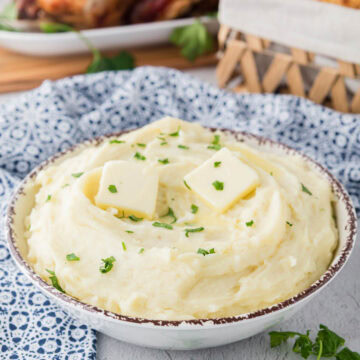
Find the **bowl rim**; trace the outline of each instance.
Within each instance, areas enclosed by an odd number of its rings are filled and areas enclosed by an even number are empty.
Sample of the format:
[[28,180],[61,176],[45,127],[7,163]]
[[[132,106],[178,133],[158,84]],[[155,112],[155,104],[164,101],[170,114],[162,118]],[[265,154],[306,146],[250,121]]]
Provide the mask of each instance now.
[[259,147],[268,146],[275,148],[286,154],[300,156],[323,176],[330,184],[337,199],[345,205],[347,223],[345,227],[346,237],[344,245],[337,257],[336,261],[332,264],[320,278],[304,290],[290,298],[265,308],[247,313],[228,317],[182,320],[162,320],[142,318],[129,316],[102,309],[97,306],[88,304],[57,290],[41,278],[21,255],[16,243],[16,239],[12,226],[14,222],[15,208],[18,198],[25,194],[24,189],[25,185],[43,169],[57,160],[82,148],[93,145],[97,146],[108,139],[120,136],[138,129],[133,128],[98,136],[81,142],[53,155],[35,167],[20,183],[15,189],[12,195],[7,209],[5,223],[7,239],[11,255],[20,268],[40,290],[53,297],[59,302],[67,306],[72,306],[80,310],[105,317],[105,319],[118,321],[136,325],[146,324],[151,326],[181,329],[187,325],[186,329],[193,327],[204,327],[208,325],[227,325],[257,318],[274,313],[293,306],[305,299],[328,284],[340,271],[344,266],[350,255],[355,243],[357,228],[357,216],[351,198],[344,187],[327,168],[303,153],[283,143],[258,135],[233,129],[209,127],[204,127],[213,132],[218,131],[233,135],[238,142],[255,141]]

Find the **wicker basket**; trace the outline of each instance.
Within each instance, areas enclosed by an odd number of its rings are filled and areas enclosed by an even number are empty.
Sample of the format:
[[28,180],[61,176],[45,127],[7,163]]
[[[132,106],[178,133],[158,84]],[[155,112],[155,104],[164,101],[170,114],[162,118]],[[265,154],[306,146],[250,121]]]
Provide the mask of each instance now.
[[[216,72],[218,85],[224,88],[235,82],[237,84],[231,89],[237,92],[245,91],[258,93],[277,92],[287,93],[305,97],[317,103],[329,106],[339,111],[346,112],[360,113],[360,80],[354,95],[348,91],[345,84],[347,78],[360,79],[360,65],[337,60],[334,67],[326,66],[321,66],[314,62],[314,54],[301,49],[287,48],[286,52],[273,50],[271,41],[248,34],[241,33],[222,24],[218,33],[219,49],[219,61]],[[263,74],[255,59],[260,54],[271,58],[271,63]],[[311,68],[316,74],[310,86],[306,87],[302,74],[302,68]]]

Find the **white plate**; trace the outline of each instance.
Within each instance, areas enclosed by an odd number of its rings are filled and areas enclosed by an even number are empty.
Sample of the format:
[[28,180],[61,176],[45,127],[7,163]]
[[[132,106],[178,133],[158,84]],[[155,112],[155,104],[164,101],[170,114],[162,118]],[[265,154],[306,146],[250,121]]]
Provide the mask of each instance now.
[[[174,20],[132,25],[128,25],[96,29],[85,30],[81,32],[100,50],[107,50],[117,48],[132,47],[157,44],[168,42],[169,37],[173,29],[194,23],[195,18],[188,18]],[[75,33],[61,33],[49,34],[30,32],[16,32],[0,31],[0,46],[23,54],[41,56],[49,56],[64,55],[88,52],[88,49]],[[206,25],[209,31],[214,34],[217,32],[218,26],[217,20],[209,17],[202,17],[201,22]]]

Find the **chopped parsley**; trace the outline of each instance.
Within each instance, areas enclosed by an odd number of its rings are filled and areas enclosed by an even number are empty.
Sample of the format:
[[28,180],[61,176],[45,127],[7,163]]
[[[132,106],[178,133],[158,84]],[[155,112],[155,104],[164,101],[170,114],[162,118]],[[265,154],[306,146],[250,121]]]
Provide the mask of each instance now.
[[113,185],[109,185],[108,188],[108,190],[112,193],[117,193],[117,187],[116,186],[112,184]]
[[178,145],[178,148],[186,150],[190,149],[189,148],[188,146],[183,145],[179,144],[181,145]]
[[254,221],[252,220],[247,222],[246,221],[246,226],[249,227],[251,227],[254,223]]
[[286,224],[290,226],[291,227],[294,225],[288,221],[286,221]]
[[177,220],[177,218],[172,208],[169,207],[168,210],[168,212],[164,215],[161,217],[172,217],[173,219],[174,220],[170,223],[172,224],[176,222]]
[[122,241],[122,247],[125,252],[127,249],[126,245],[124,241]]
[[204,227],[198,227],[200,228],[186,229],[185,230],[185,236],[188,237],[189,237],[189,233],[191,233],[200,232],[204,230]]
[[138,152],[136,152],[134,156],[136,159],[144,161],[145,159],[146,161],[146,157],[141,154]]
[[71,174],[74,178],[78,178],[82,176],[84,173],[85,172],[78,172],[80,173],[75,173]]
[[49,194],[46,199],[46,202],[50,201],[52,197],[53,196]]
[[176,132],[170,133],[169,136],[176,137],[180,136],[179,135],[179,132],[181,127],[179,126]]
[[130,215],[129,218],[129,219],[135,222],[138,222],[143,220],[143,218],[138,217],[134,215]]
[[164,158],[166,159],[158,159],[158,162],[164,165],[167,164],[169,164],[169,162],[168,158]]
[[224,183],[217,180],[212,183],[212,184],[217,191],[222,191],[224,188]]
[[218,134],[214,135],[214,138],[211,144],[211,145],[208,146],[208,149],[216,150],[217,151],[221,149],[220,140],[220,135],[216,135]]
[[301,184],[301,190],[311,196],[312,194],[312,193],[302,182]]
[[134,233],[135,232],[130,230],[126,230],[124,231],[130,234]]
[[137,146],[145,148],[146,146],[146,144],[142,143],[137,143]]
[[53,287],[57,289],[59,291],[63,293],[65,293],[65,292],[60,285],[57,277],[54,271],[52,271],[48,269],[45,270],[52,276],[49,276],[49,278],[51,282]]
[[160,145],[163,146],[169,144],[165,141],[163,142],[161,142]]
[[73,253],[69,254],[66,255],[66,260],[69,261],[78,261],[81,259],[78,256]]
[[202,249],[204,248],[199,248],[197,252],[198,254],[202,254],[204,256],[211,254],[214,254],[215,252],[214,248],[212,248],[208,250]]
[[142,254],[145,250],[146,249],[142,248],[139,250],[139,254]]
[[125,141],[114,139],[112,140],[110,140],[109,143],[112,144],[120,144],[125,143]]
[[214,162],[214,167],[216,168],[220,167],[220,166],[222,162],[221,161],[218,161]]
[[113,267],[113,263],[117,260],[112,256],[109,257],[104,259],[102,259],[100,260],[104,263],[100,266],[99,271],[102,273],[106,273],[110,271]]
[[152,225],[155,227],[165,228],[166,229],[171,230],[173,229],[172,225],[165,223],[158,222],[154,222]]
[[192,204],[191,207],[191,212],[194,214],[196,214],[198,210],[198,206],[197,206],[194,204]]
[[167,140],[163,137],[159,136],[157,138],[162,141],[166,141]]
[[190,187],[185,180],[184,181],[183,180],[184,184],[186,187],[187,188],[190,190],[192,189]]

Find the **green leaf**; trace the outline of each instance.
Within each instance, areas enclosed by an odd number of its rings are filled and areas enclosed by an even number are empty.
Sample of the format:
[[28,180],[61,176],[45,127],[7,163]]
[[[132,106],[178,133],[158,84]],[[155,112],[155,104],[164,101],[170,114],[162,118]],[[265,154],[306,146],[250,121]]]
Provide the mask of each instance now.
[[124,231],[130,234],[134,233],[135,232],[130,230],[126,230]]
[[212,248],[208,251],[202,248],[199,248],[197,252],[198,254],[202,254],[204,256],[211,254],[214,254],[215,252],[214,248]]
[[126,142],[124,141],[119,140],[115,139],[112,139],[114,140],[110,140],[109,143],[112,144],[122,144]]
[[301,183],[301,190],[311,196],[312,194],[312,193],[305,185]]
[[183,145],[179,144],[181,145],[178,145],[178,148],[186,150],[190,149],[189,148],[188,146]]
[[207,147],[208,149],[217,151],[221,149],[221,145],[220,144],[216,144],[214,145],[210,145]]
[[286,221],[286,224],[291,227],[294,225],[288,221]]
[[81,259],[78,256],[73,253],[69,254],[66,255],[66,260],[69,261],[78,261]]
[[142,143],[137,143],[137,146],[145,148],[146,146],[146,144]]
[[139,254],[142,254],[145,250],[146,249],[142,248],[139,250]]
[[84,173],[85,172],[81,172],[77,173],[73,173],[72,175],[74,178],[78,178],[82,176]]
[[65,292],[60,285],[57,277],[54,271],[52,271],[48,269],[45,270],[51,275],[49,278],[51,282],[53,287],[57,289],[59,291],[63,293],[65,293]]
[[13,1],[9,3],[5,5],[5,6],[1,12],[0,15],[0,19],[13,20],[19,19],[18,18],[18,10],[14,1]]
[[220,143],[220,135],[216,134],[215,133],[214,138],[212,142],[213,145],[219,145]]
[[198,212],[198,206],[197,206],[194,204],[192,204],[191,207],[191,211],[194,215],[195,214]]
[[178,28],[174,29],[170,36],[170,41],[175,45],[181,48],[181,54],[190,61],[194,61],[197,57],[203,54],[212,50],[214,46],[214,42],[213,37],[209,33],[204,25],[203,25],[197,18],[193,24]]
[[217,191],[222,191],[224,188],[224,183],[217,180],[212,183],[212,184]]
[[130,215],[129,218],[129,219],[135,222],[138,222],[143,220],[143,218],[138,217],[134,215]]
[[100,267],[99,269],[101,273],[105,273],[109,272],[113,267],[113,263],[117,260],[112,256],[109,257],[104,259],[101,259],[101,260],[103,263]]
[[304,335],[300,334],[296,340],[293,347],[293,351],[300,354],[305,359],[307,359],[312,353],[313,344],[310,338],[309,337],[309,332],[308,330],[306,335]]
[[158,159],[158,162],[164,165],[167,164],[169,164],[169,160],[166,158],[164,159]]
[[204,230],[204,227],[198,227],[200,228],[186,229],[185,230],[185,236],[188,237],[189,237],[189,233],[191,233],[200,232]]
[[134,156],[136,159],[144,161],[146,160],[146,157],[141,154],[138,152],[136,152]]
[[108,190],[112,193],[117,193],[117,187],[114,185],[112,184],[108,186]]
[[152,225],[155,227],[165,228],[166,229],[171,230],[173,229],[172,225],[164,223],[158,222],[154,222]]
[[49,202],[51,200],[52,196],[52,195],[49,194],[47,197],[45,202]]
[[215,163],[214,161],[214,166],[215,168],[220,167],[220,166],[222,162],[220,161],[216,161]]
[[293,332],[287,331],[289,332],[283,332],[273,331],[269,333],[270,339],[270,344],[271,348],[277,347],[278,346],[285,342],[290,338],[292,338],[300,334],[296,333],[298,332]]
[[340,347],[344,345],[345,341],[342,337],[338,336],[337,334],[330,330],[324,325],[320,324],[320,329],[317,335],[314,346],[313,350],[315,354],[319,353],[320,343],[321,341],[323,346],[322,357],[334,357]]
[[360,354],[356,352],[351,351],[349,348],[345,347],[337,354],[336,355],[336,360],[360,360]]
[[39,25],[40,29],[45,33],[50,33],[69,32],[74,31],[76,32],[74,28],[71,26],[66,24],[51,22],[41,22]]
[[185,180],[183,180],[184,184],[186,187],[187,188],[189,188],[187,189],[191,191],[191,188],[190,187]]
[[247,227],[251,227],[254,223],[254,221],[252,220],[250,221],[245,223]]
[[181,127],[179,126],[176,132],[170,133],[169,136],[176,137],[180,136],[179,135],[179,132]]
[[124,241],[122,241],[122,246],[124,251],[128,250],[127,249],[126,245]]
[[128,70],[132,70],[135,66],[135,61],[132,55],[124,50],[120,52],[116,55],[112,57],[108,57],[104,56],[96,49],[92,48],[93,55],[93,59],[91,63],[88,67],[86,73],[93,73],[105,71]]
[[173,219],[174,220],[170,223],[172,224],[176,222],[177,220],[177,218],[172,208],[169,207],[168,210],[168,212],[164,215],[160,217],[172,217]]

